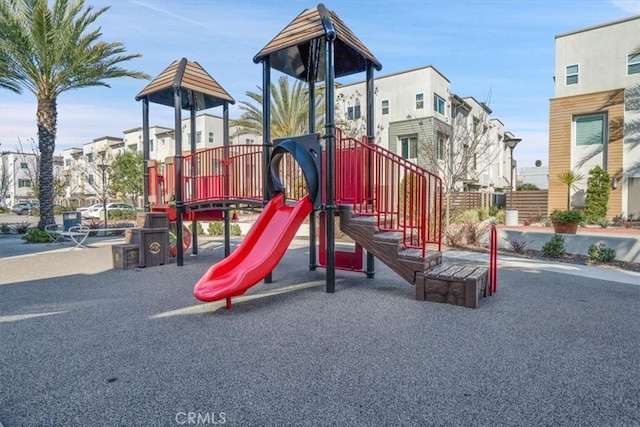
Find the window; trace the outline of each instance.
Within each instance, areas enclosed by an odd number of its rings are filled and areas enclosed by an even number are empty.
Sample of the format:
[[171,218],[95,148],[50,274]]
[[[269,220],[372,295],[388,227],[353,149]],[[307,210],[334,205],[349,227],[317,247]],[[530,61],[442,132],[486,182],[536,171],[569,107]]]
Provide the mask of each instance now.
[[65,159],[65,167],[70,167],[72,163],[71,159]]
[[579,67],[576,63],[575,65],[571,65],[566,67],[566,85],[573,85],[578,83],[578,79]]
[[87,163],[93,163],[93,155],[94,154],[90,153],[88,155],[87,153],[86,159]]
[[21,169],[28,169],[28,164],[26,162],[22,162],[20,166]]
[[355,105],[357,106],[352,106],[348,107],[347,112],[347,118],[348,120],[352,120],[357,119],[361,117],[361,110],[360,105]]
[[154,151],[154,143],[153,139],[150,139],[149,144],[149,149],[150,151]]
[[606,120],[604,114],[596,114],[598,115],[583,116],[575,118],[575,142],[577,146],[594,145],[599,145],[604,143],[606,134]]
[[478,131],[479,119],[478,120],[475,116],[473,119],[472,128],[473,135],[477,135]]
[[635,53],[637,54],[629,54],[627,60],[627,74],[629,75],[636,74],[640,73],[640,53]]
[[437,159],[440,160],[444,160],[445,148],[445,139],[443,134],[439,133],[437,135]]
[[401,147],[402,152],[401,154],[403,158],[410,159],[417,159],[417,136],[407,136],[405,137],[400,137]]
[[65,178],[65,184],[66,186],[70,186],[70,178],[71,177],[67,176]]
[[252,144],[254,143],[254,139],[246,138],[245,140],[245,144]]
[[202,143],[202,131],[197,131],[196,134],[196,143],[198,144]]
[[383,100],[382,103],[382,114],[385,115],[389,114],[389,101],[387,100]]
[[31,180],[25,179],[19,179],[18,182],[18,188],[30,188],[31,186]]
[[424,107],[424,98],[423,93],[418,93],[420,94],[416,94],[416,109],[423,109]]
[[445,100],[439,96],[438,95],[434,95],[434,111],[440,114],[444,115],[445,113]]
[[213,132],[209,132],[208,135],[208,142],[212,144],[214,143],[214,134]]

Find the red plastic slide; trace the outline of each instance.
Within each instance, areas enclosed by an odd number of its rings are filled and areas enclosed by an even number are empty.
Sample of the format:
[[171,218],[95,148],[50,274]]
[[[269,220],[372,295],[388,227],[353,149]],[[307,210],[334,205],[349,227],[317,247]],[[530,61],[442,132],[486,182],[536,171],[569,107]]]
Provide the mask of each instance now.
[[194,294],[197,299],[207,302],[219,300],[227,298],[227,307],[230,307],[230,298],[244,294],[247,289],[264,279],[276,266],[281,259],[304,219],[311,213],[313,206],[308,195],[292,206],[285,205],[285,200],[282,193],[278,193],[265,207],[263,211],[243,241],[228,257],[211,267],[195,285]]

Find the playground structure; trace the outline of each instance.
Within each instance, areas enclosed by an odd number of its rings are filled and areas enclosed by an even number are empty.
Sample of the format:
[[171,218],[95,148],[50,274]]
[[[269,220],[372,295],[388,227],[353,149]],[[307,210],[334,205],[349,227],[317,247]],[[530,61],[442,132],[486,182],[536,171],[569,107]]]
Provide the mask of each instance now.
[[[374,255],[416,288],[416,299],[440,300],[441,293],[430,294],[429,290],[435,276],[426,273],[441,264],[442,206],[442,182],[438,176],[374,144],[374,69],[379,71],[382,65],[335,14],[320,4],[316,8],[303,11],[253,58],[263,66],[263,145],[229,145],[228,104],[235,101],[198,64],[184,59],[173,63],[136,96],[143,101],[143,122],[145,185],[144,190],[145,210],[167,212],[174,223],[177,243],[183,241],[183,221],[224,219],[225,259],[211,267],[195,286],[194,295],[202,301],[226,300],[229,309],[231,300],[262,280],[271,282],[271,272],[277,265],[302,222],[308,217],[310,226],[309,269],[326,268],[326,292],[335,292],[335,269],[363,271],[369,279],[374,276]],[[308,134],[271,141],[270,118],[271,68],[307,83],[309,96]],[[174,107],[176,130],[181,128],[181,109],[189,109],[191,116],[191,152],[183,157],[181,132],[175,132],[176,156],[161,164],[149,160],[148,108],[150,101]],[[346,136],[335,126],[334,97],[335,78],[366,71],[366,109],[367,135],[360,140]],[[454,267],[446,272],[452,285],[441,301],[475,307],[480,295],[495,289],[486,286],[487,269],[470,272]],[[223,105],[224,146],[199,151],[195,149],[195,111]],[[231,255],[229,240],[230,220],[229,211],[234,210],[261,209],[261,214],[247,236]],[[323,135],[315,132],[315,84],[324,80],[325,126]],[[355,253],[335,250],[335,218],[339,218],[340,229],[357,243]],[[320,234],[319,257],[316,249],[316,212],[320,212]],[[183,265],[185,246],[178,244],[176,257],[178,266]],[[366,267],[362,267],[362,248],[366,249]],[[462,291],[456,290],[460,281],[469,283]],[[197,253],[197,237],[194,232],[193,253]]]

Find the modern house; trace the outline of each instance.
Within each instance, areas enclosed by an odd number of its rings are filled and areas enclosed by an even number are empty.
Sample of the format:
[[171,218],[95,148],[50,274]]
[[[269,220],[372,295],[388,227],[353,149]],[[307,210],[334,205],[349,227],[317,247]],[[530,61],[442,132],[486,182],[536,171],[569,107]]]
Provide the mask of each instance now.
[[[629,18],[555,36],[555,96],[550,101],[549,147],[549,210],[567,208],[567,186],[558,180],[557,175],[570,169],[587,176],[589,171],[598,164],[612,176],[612,187],[608,208],[608,219],[618,216],[640,215],[640,15]],[[571,206],[584,207],[587,184],[586,178],[571,196]]]
[[[471,190],[491,192],[503,192],[510,186],[509,152],[504,143],[505,134],[512,138],[500,120],[491,117],[492,111],[488,105],[471,97],[461,97],[451,93],[449,80],[432,65],[375,77],[375,143],[434,172],[443,178],[445,186],[455,191]],[[359,138],[366,133],[366,120],[364,116],[366,100],[365,81],[339,85],[336,92],[336,114],[338,126],[344,129],[349,136]]]
[[[66,185],[66,198],[72,204],[80,206],[99,202],[102,196],[102,192],[106,191],[108,176],[106,170],[116,156],[124,151],[143,152],[143,136],[141,127],[123,130],[124,138],[108,136],[97,138],[79,148],[66,149],[63,153],[64,165],[62,174]],[[223,145],[223,121],[222,117],[204,113],[196,116],[196,131],[195,150],[199,151],[204,149]],[[150,148],[149,159],[163,163],[167,157],[175,156],[175,133],[173,128],[158,126],[150,126]],[[183,155],[190,153],[191,129],[189,118],[182,120],[182,141]],[[230,142],[237,144],[261,143],[260,139],[252,135],[244,135]]]
[[[4,207],[9,208],[18,203],[29,200],[37,200],[37,195],[34,186],[38,181],[38,156],[35,152],[30,153],[11,151],[0,152],[0,207]],[[60,176],[62,165],[62,158],[59,156],[54,156],[53,161],[53,173],[56,178]]]

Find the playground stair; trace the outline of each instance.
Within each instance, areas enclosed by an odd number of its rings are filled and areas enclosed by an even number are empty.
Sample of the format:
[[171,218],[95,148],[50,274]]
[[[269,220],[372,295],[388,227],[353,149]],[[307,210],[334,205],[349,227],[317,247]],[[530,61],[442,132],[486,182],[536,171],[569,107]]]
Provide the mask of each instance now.
[[424,257],[419,249],[408,249],[402,246],[402,232],[380,232],[377,226],[375,217],[355,214],[350,207],[340,206],[340,229],[347,235],[384,263],[411,284],[415,286],[418,273],[422,273],[442,263],[441,251],[428,251]]
[[340,211],[340,230],[360,244],[368,251],[415,287],[415,299],[422,301],[428,301],[446,303],[473,308],[477,308],[481,298],[487,296],[488,286],[488,269],[483,267],[460,264],[443,264],[441,251],[427,251],[424,258],[420,249],[407,249],[402,245],[402,232],[380,232],[376,223],[376,217],[355,214],[349,207],[341,206]]

